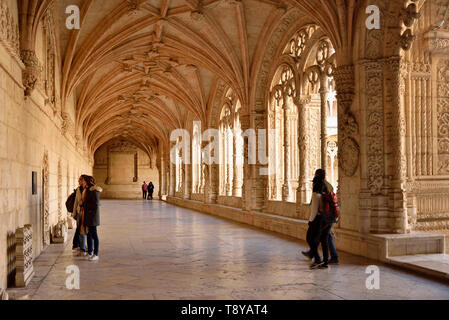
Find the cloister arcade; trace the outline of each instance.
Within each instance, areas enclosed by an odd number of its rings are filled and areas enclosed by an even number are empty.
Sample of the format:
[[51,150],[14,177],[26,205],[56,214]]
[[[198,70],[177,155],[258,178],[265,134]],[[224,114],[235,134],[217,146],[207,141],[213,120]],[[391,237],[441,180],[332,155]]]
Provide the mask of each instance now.
[[[25,225],[31,225],[33,246],[30,257],[35,258],[67,229],[67,214],[64,210],[65,199],[76,186],[79,175],[83,173],[95,175],[108,198],[139,197],[142,181],[149,179],[155,184],[155,196],[169,204],[199,211],[305,240],[312,190],[311,181],[316,169],[323,167],[340,200],[343,219],[335,227],[341,251],[391,263],[395,257],[419,254],[443,254],[448,247],[449,210],[449,0],[93,0],[77,1],[80,11],[80,29],[68,28],[66,8],[74,3],[70,0],[0,0],[0,151],[1,168],[0,201],[0,255],[9,259],[0,259],[0,288],[7,286],[14,254],[10,252],[9,235]],[[367,28],[369,5],[377,6],[380,13],[379,28]]]

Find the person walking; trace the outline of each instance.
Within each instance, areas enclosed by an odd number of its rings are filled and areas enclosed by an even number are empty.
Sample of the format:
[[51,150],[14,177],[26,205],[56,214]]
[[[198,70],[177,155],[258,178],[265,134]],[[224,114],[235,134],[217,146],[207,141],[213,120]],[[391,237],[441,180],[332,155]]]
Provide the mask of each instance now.
[[[332,223],[330,228],[328,242],[328,246],[331,258],[328,262],[330,264],[339,264],[339,259],[337,250],[335,242],[332,231],[334,223]],[[312,247],[311,244],[312,241],[316,241],[316,234],[320,231],[319,229],[320,227],[317,221],[309,221],[309,227],[307,231],[306,238],[307,243],[308,243],[310,248]],[[323,180],[326,187],[329,192],[334,192],[334,188],[329,182],[325,180],[326,173],[324,169],[317,169],[314,176],[319,178],[319,180]],[[311,250],[307,251],[302,251],[303,255],[310,259],[314,259],[312,255]]]
[[153,200],[153,198],[154,186],[152,182],[150,181],[149,185],[148,186],[148,199]]
[[[322,176],[315,176],[313,180],[313,190],[311,208],[311,215],[309,220],[312,222],[312,228],[310,236],[309,234],[310,256],[315,260],[311,266],[311,269],[320,268],[328,268],[329,249],[328,244],[331,225],[323,218],[322,214],[324,211],[323,195],[328,191],[326,185]],[[318,247],[321,242],[323,254],[323,261],[318,252]]]
[[144,200],[147,200],[147,196],[148,186],[144,180],[142,187],[143,197]]
[[79,186],[76,190],[73,212],[72,217],[76,220],[77,224],[75,234],[73,240],[73,250],[80,250],[78,255],[87,255],[86,250],[86,234],[81,235],[81,206],[83,190],[83,179],[81,175],[78,180]]
[[103,191],[101,187],[97,186],[95,180],[92,176],[88,176],[83,179],[83,186],[85,189],[84,200],[82,205],[84,209],[84,225],[86,226],[88,231],[87,236],[88,253],[87,258],[91,261],[95,261],[99,260],[99,240],[98,235],[97,228],[100,224],[100,193]]

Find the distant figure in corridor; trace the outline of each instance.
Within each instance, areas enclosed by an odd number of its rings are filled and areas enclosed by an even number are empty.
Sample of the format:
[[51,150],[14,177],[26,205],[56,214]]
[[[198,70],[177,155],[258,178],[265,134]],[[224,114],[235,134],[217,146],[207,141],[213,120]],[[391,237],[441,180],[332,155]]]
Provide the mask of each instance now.
[[97,230],[97,228],[100,224],[100,193],[102,192],[102,188],[96,185],[95,179],[91,176],[84,176],[83,181],[83,188],[84,188],[82,200],[82,206],[84,209],[84,225],[88,231],[87,235],[88,253],[87,259],[91,261],[95,261],[99,260],[99,240]]
[[142,187],[143,199],[146,200],[147,198],[148,185],[147,185],[145,181],[144,180]]
[[150,180],[150,182],[148,186],[148,198],[149,200],[153,200],[153,198],[154,186],[152,182]]
[[87,234],[81,234],[81,205],[83,190],[83,176],[80,176],[78,182],[80,186],[76,189],[76,193],[73,211],[73,218],[77,221],[77,225],[75,233],[73,240],[73,250],[79,250],[78,255],[81,256],[81,255],[85,256],[87,255],[86,248],[86,240]]

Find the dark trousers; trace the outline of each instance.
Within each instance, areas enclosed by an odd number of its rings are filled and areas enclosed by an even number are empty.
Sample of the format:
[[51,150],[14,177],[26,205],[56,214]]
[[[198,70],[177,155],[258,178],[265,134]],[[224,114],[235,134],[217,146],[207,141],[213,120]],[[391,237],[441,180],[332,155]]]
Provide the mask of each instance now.
[[154,200],[153,199],[153,191],[149,191],[148,194],[148,199]]
[[91,226],[93,227],[88,227],[87,243],[88,245],[88,252],[91,256],[92,253],[98,256],[99,250],[99,240],[96,226]]
[[147,199],[147,191],[143,191],[143,199]]
[[318,247],[321,242],[323,254],[323,262],[328,264],[329,256],[329,236],[332,225],[333,224],[329,224],[322,220],[321,216],[317,216],[316,220],[316,225],[314,225],[314,229],[312,235],[310,236],[311,240],[309,244],[311,248],[311,255],[314,259],[314,262],[321,262],[320,256],[318,252]]
[[80,226],[77,225],[77,226],[73,240],[73,247],[74,249],[79,248],[80,248]]

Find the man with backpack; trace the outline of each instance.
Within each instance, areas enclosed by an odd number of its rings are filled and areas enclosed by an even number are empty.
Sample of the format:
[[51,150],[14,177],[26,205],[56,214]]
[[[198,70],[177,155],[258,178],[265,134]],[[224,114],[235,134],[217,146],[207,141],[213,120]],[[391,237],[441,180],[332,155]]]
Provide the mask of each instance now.
[[[332,185],[325,180],[325,171],[322,169],[317,169],[313,182],[313,191],[311,207],[311,215],[309,223],[309,227],[306,238],[311,250],[301,254],[315,261],[310,268],[327,268],[329,264],[338,264],[338,256],[334,240],[332,236],[331,231],[333,224],[338,221],[340,214],[337,196],[334,194]],[[323,263],[318,253],[318,247],[321,242],[323,253]],[[331,253],[331,259],[328,261],[329,249]]]

